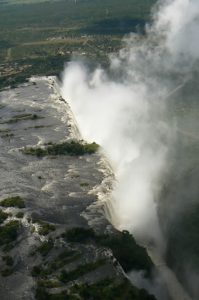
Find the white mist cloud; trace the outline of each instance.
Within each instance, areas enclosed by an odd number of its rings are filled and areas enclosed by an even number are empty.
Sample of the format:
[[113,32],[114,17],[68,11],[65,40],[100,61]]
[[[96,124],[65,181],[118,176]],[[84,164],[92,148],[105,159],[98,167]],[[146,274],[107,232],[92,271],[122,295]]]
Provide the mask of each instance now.
[[173,55],[179,59],[182,59],[182,55],[185,55],[185,58],[189,58],[193,61],[194,59],[199,58],[199,41],[198,37],[199,31],[199,4],[198,0],[177,0],[173,1],[161,1],[163,4],[156,17],[157,21],[155,25],[156,29],[157,30],[165,33],[166,39],[166,45],[170,51],[172,56]]
[[[83,136],[86,140],[93,141],[93,140],[102,145],[114,168],[118,182],[113,194],[113,206],[115,210],[116,220],[114,220],[118,227],[122,229],[127,229],[136,233],[148,232],[146,235],[157,236],[159,226],[156,213],[156,205],[154,196],[157,191],[157,184],[159,175],[164,165],[167,151],[167,147],[164,143],[170,133],[164,119],[163,105],[154,99],[154,92],[150,93],[146,82],[136,83],[131,84],[130,80],[120,83],[114,82],[107,78],[101,70],[94,71],[94,74],[88,74],[81,64],[71,63],[65,71],[64,88],[63,93],[70,103],[74,112]],[[161,93],[157,90],[156,95]],[[71,103],[69,99],[73,99]]]
[[169,115],[170,99],[184,84],[189,77],[193,63],[199,58],[199,44],[198,40],[199,24],[199,3],[195,0],[175,0],[171,1],[160,1],[159,7],[154,16],[154,24],[148,29],[146,38],[140,38],[134,34],[126,38],[126,47],[117,55],[111,57],[110,66],[113,77],[100,68],[91,73],[80,63],[73,62],[68,64],[64,72],[62,92],[64,98],[69,102],[74,113],[83,137],[89,141],[95,141],[101,145],[111,162],[115,172],[117,180],[113,194],[112,206],[114,210],[115,219],[113,221],[119,229],[126,229],[133,233],[137,238],[155,242],[158,246],[163,246],[163,239],[160,230],[157,212],[158,198],[162,179],[169,166],[169,153],[175,134],[175,123]]

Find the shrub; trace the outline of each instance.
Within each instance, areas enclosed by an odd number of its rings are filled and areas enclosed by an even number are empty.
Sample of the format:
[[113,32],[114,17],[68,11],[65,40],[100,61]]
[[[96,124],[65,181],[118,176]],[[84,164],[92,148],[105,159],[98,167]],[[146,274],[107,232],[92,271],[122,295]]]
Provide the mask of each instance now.
[[95,237],[95,231],[94,233],[93,229],[87,228],[76,227],[78,228],[73,228],[67,231],[64,235],[69,242],[84,242]]
[[127,272],[133,269],[141,270],[145,270],[147,274],[145,275],[150,275],[150,273],[153,267],[153,264],[145,249],[141,246],[137,245],[132,235],[127,231],[123,231],[113,235],[106,235],[99,237],[97,237],[97,242],[101,245],[107,247],[111,249],[115,257],[119,262],[125,271],[126,272]]
[[43,270],[41,266],[34,266],[31,272],[31,274],[33,277],[37,277],[41,275],[42,271]]
[[22,114],[20,115],[16,115],[14,116],[10,119],[4,122],[4,123],[13,124],[11,123],[16,123],[20,121],[32,120],[36,120],[41,118],[43,118],[35,114]]
[[13,269],[9,268],[7,268],[1,271],[1,275],[4,277],[10,276],[13,272]]
[[43,268],[43,266],[41,265],[36,265],[38,266],[34,266],[31,272],[31,275],[34,277],[46,278],[47,276],[52,274],[54,270],[51,270],[47,268]]
[[98,260],[98,261],[91,263],[85,264],[80,266],[76,269],[70,272],[66,272],[65,270],[62,271],[59,277],[59,280],[65,283],[69,281],[70,281],[74,280],[83,275],[95,270],[102,265],[106,264],[105,263],[105,260]]
[[38,281],[38,285],[41,287],[48,288],[55,288],[60,287],[60,282],[56,280],[45,280],[43,279]]
[[20,223],[17,221],[12,221],[1,227],[0,228],[0,243],[1,245],[12,242],[13,241],[17,239],[20,226]]
[[24,217],[24,213],[22,212],[18,212],[16,215],[17,218],[23,218]]
[[35,297],[37,300],[45,300],[50,299],[49,296],[49,295],[46,290],[46,289],[41,286],[38,286],[36,290]]
[[49,294],[46,289],[42,286],[38,285],[35,296],[36,300],[79,300],[79,297],[75,296],[69,295],[67,291],[64,291],[58,294]]
[[99,147],[96,143],[86,144],[74,141],[69,141],[71,142],[66,142],[59,144],[50,144],[43,148],[35,148],[31,147],[29,148],[25,148],[21,151],[25,154],[30,155],[34,155],[38,157],[43,157],[49,155],[72,155],[70,156],[78,155],[91,154],[95,153],[98,149]]
[[85,183],[80,183],[80,186],[83,187],[89,187],[89,183],[83,182]]
[[1,210],[0,211],[0,225],[2,223],[8,218],[9,214],[4,212]]
[[57,270],[63,267],[64,267],[64,265],[73,261],[79,258],[80,254],[76,251],[71,251],[65,250],[60,254],[52,261],[50,263],[48,266],[48,268],[49,272]]
[[23,153],[27,155],[31,155],[35,156],[40,157],[46,156],[48,154],[46,150],[41,148],[35,148],[29,147],[31,148],[24,148],[22,151]]
[[40,221],[38,222],[40,226],[40,227],[38,231],[39,234],[42,235],[46,235],[50,233],[51,231],[55,231],[56,228],[55,225]]
[[130,284],[128,280],[125,279],[120,282],[116,282],[110,279],[106,279],[91,285],[85,284],[73,286],[72,290],[74,293],[78,293],[81,299],[86,300],[93,300],[91,299],[100,300],[104,299],[109,300],[155,300],[154,296],[150,295],[144,290],[140,290]]
[[43,256],[47,256],[49,252],[53,249],[54,245],[54,243],[52,239],[49,239],[49,240],[42,243],[42,245],[37,248],[37,251]]
[[25,204],[23,199],[19,196],[14,196],[16,197],[10,197],[5,199],[1,201],[0,205],[4,207],[10,207],[25,208]]
[[7,256],[3,256],[2,259],[6,264],[8,266],[13,266],[14,262],[13,258],[11,256],[5,255]]
[[67,231],[63,236],[67,241],[72,242],[86,242],[91,239],[100,246],[106,247],[111,249],[115,258],[117,259],[125,271],[127,272],[133,269],[141,270],[145,270],[147,276],[149,276],[153,267],[153,264],[145,249],[141,246],[137,245],[132,235],[127,231],[119,232],[109,235],[103,235],[99,236],[95,234],[93,230],[89,228],[85,228],[77,227],[78,228],[73,228]]

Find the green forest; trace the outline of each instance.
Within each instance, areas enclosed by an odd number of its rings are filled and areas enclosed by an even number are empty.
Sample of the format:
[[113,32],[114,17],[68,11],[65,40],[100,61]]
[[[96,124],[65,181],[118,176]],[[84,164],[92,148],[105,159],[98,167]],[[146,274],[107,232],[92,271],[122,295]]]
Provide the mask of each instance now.
[[74,58],[82,59],[94,64],[100,64],[107,67],[109,53],[116,52],[122,47],[122,39],[125,34],[138,31],[144,33],[145,24],[150,21],[150,9],[156,0],[83,0],[75,1],[71,0],[53,1],[33,1],[23,0],[19,1],[11,0],[0,1],[0,89],[9,86],[14,86],[32,75],[59,75],[63,68],[64,63]]

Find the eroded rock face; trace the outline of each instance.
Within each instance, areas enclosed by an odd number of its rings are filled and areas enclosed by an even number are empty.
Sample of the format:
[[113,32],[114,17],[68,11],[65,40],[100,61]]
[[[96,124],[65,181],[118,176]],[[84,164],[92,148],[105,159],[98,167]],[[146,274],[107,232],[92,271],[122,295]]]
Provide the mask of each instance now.
[[[0,264],[1,269],[0,296],[1,300],[36,299],[55,299],[53,295],[59,295],[60,299],[89,299],[101,290],[101,296],[104,300],[107,292],[110,296],[116,289],[119,296],[122,289],[127,289],[125,300],[135,295],[140,299],[153,299],[153,298],[131,286],[124,278],[123,271],[109,247],[110,237],[116,233],[103,214],[103,206],[97,199],[97,194],[102,198],[110,192],[113,175],[99,153],[81,155],[48,155],[42,156],[28,155],[22,150],[27,147],[44,149],[49,144],[55,145],[71,139],[80,140],[81,138],[68,105],[64,102],[57,91],[55,78],[33,78],[29,83],[12,90],[7,90],[0,93],[0,194],[0,199],[2,203],[1,212],[0,238],[1,246],[0,250],[2,258]],[[152,264],[146,255],[146,268],[149,273]],[[92,285],[90,293],[86,295],[86,284]],[[118,239],[127,238],[121,234]]]

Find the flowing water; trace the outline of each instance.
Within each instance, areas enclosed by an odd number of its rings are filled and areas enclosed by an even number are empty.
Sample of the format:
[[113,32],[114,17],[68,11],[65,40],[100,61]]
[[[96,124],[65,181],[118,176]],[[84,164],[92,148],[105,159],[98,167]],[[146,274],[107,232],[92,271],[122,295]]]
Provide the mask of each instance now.
[[[97,194],[103,195],[108,187],[104,172],[106,173],[101,154],[87,155],[80,157],[62,156],[38,158],[30,155],[24,155],[20,150],[24,147],[42,146],[48,143],[59,143],[68,139],[80,137],[78,130],[74,123],[74,118],[69,108],[57,91],[55,78],[32,78],[30,82],[11,90],[6,90],[0,93],[0,169],[0,199],[18,195],[24,199],[26,204],[22,221],[23,225],[23,232],[20,236],[15,246],[9,253],[14,259],[14,273],[10,276],[1,278],[0,287],[1,300],[33,299],[32,288],[35,282],[30,275],[30,271],[33,265],[40,262],[30,257],[30,252],[40,241],[46,239],[38,234],[37,227],[32,234],[32,217],[55,224],[58,233],[68,228],[80,226],[87,227],[89,222],[98,230],[105,230],[108,224],[102,213],[103,207],[96,204]],[[17,208],[6,208],[13,215],[7,220],[16,219]],[[88,249],[86,255],[95,256],[95,247],[92,251]]]
[[[12,90],[6,90],[0,93],[0,164],[1,168],[0,179],[0,198],[3,199],[10,196],[19,195],[26,200],[25,215],[22,220],[25,230],[18,243],[11,253],[15,258],[15,271],[13,276],[2,279],[0,285],[1,300],[29,299],[33,298],[32,289],[34,281],[30,275],[30,268],[33,262],[28,253],[41,237],[36,232],[32,234],[29,229],[30,225],[28,219],[33,216],[55,224],[61,230],[75,226],[87,226],[88,224],[97,230],[104,231],[108,224],[104,217],[104,212],[109,220],[113,219],[110,199],[113,186],[114,174],[105,157],[101,153],[90,156],[77,157],[65,156],[39,158],[25,155],[20,151],[23,147],[42,146],[48,143],[56,143],[73,138],[81,138],[75,119],[68,105],[60,96],[55,78],[32,78],[30,82]],[[167,286],[172,300],[190,300],[174,274],[166,265],[164,261],[154,248],[146,246],[148,252]],[[8,207],[7,211],[11,212],[13,220],[17,209]]]

